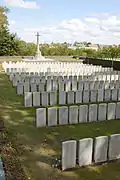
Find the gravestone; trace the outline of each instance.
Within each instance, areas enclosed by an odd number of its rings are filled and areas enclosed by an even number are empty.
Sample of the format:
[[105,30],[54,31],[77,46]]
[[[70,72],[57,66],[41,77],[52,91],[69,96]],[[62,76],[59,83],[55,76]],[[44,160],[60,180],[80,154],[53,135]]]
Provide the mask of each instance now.
[[105,121],[106,120],[107,108],[107,104],[105,103],[101,103],[103,104],[99,104],[98,107],[98,121]]
[[84,90],[83,93],[83,103],[88,103],[89,101],[89,90]]
[[40,92],[33,92],[33,106],[40,106]]
[[69,168],[74,168],[76,165],[76,141],[75,140],[71,140],[71,141],[62,142],[62,170],[71,169]]
[[41,99],[42,103],[41,101],[42,106],[47,106],[48,104],[48,93],[46,92],[41,92]]
[[70,106],[69,109],[69,123],[72,124],[78,124],[78,106]]
[[53,80],[52,85],[52,89],[53,91],[57,91],[58,89],[58,85],[56,80]]
[[67,103],[70,104],[74,104],[74,91],[68,91],[67,98]]
[[36,127],[39,128],[37,127],[42,127],[46,126],[46,108],[38,108],[40,109],[36,109]]
[[56,105],[57,103],[57,92],[52,92],[48,93],[50,94],[50,105]]
[[49,108],[48,109],[48,126],[56,126],[57,124],[57,108],[53,107]]
[[111,90],[112,98],[110,98],[114,101],[117,101],[118,97],[117,96],[118,92],[117,89],[113,89]]
[[40,82],[42,83],[39,83],[38,90],[39,88],[39,92],[44,92],[44,83]]
[[110,83],[110,89],[114,89],[114,85],[116,85],[114,83],[116,82],[112,81]]
[[59,83],[59,91],[64,91],[64,81],[63,81]]
[[109,149],[108,154],[109,160],[116,160],[120,158],[120,134],[113,134],[115,135],[111,135],[110,138],[109,145]]
[[94,86],[95,82],[94,81],[90,81],[89,85],[90,89],[90,90],[94,90],[96,88]]
[[72,83],[72,91],[77,91],[77,80],[73,80]]
[[99,81],[95,81],[94,87],[95,85],[95,90],[98,90],[99,88],[100,82]]
[[109,89],[109,81],[105,81],[104,86],[105,91],[107,89]]
[[71,83],[68,79],[67,82],[65,84],[65,91],[67,92],[71,90]]
[[51,79],[47,79],[46,87],[46,91],[49,92],[51,92],[52,88],[52,83]]
[[104,94],[104,90],[102,89],[98,89],[98,93],[97,100],[98,102],[102,102],[103,100]]
[[117,103],[116,104],[116,119],[120,119],[120,102],[119,102]]
[[23,93],[23,83],[19,83],[17,86],[17,93],[18,95],[22,95]]
[[111,90],[109,89],[105,89],[104,100],[106,101],[110,101],[111,97]]
[[90,93],[90,102],[96,102],[97,100],[97,91],[95,90],[91,90]]
[[92,164],[92,158],[93,144],[93,139],[91,138],[87,138],[79,140],[79,144],[78,155],[78,160],[79,166],[84,166]]
[[32,107],[32,92],[25,92],[24,97],[24,103],[25,107]]
[[68,107],[59,107],[59,123],[60,125],[64,125],[68,124]]
[[99,89],[104,89],[104,81],[100,81],[99,85]]
[[90,82],[86,81],[84,83],[84,90],[89,90],[89,83]]
[[89,107],[89,122],[96,121],[97,121],[97,104],[90,104]]
[[88,121],[88,105],[80,105],[79,108],[79,123],[84,123]]
[[37,91],[37,87],[35,83],[31,83],[31,92],[36,92]]
[[30,87],[29,82],[25,82],[24,85],[24,94],[26,92],[30,92]]
[[115,120],[116,107],[116,103],[108,103],[108,107],[107,118],[109,120]]
[[119,80],[117,80],[115,84],[115,88],[118,89],[120,88]]
[[66,104],[66,92],[64,91],[60,91],[59,94],[59,104],[61,105],[64,104],[62,105]]
[[78,84],[78,90],[84,91],[83,90],[83,81],[79,81]]
[[107,157],[108,145],[108,137],[106,136],[99,136],[101,137],[97,137],[95,138],[94,151],[94,161],[95,163],[99,163],[106,162],[107,161]]
[[76,91],[75,96],[75,103],[82,103],[82,91]]

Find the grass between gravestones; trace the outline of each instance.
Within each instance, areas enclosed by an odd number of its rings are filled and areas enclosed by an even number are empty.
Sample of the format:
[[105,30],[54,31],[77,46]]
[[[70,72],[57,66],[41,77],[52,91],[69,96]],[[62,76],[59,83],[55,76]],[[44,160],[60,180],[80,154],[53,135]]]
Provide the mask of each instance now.
[[[71,171],[67,172],[63,172],[60,170],[52,167],[53,160],[61,155],[61,145],[62,141],[73,139],[77,140],[88,137],[93,137],[105,135],[109,135],[117,133],[120,133],[120,121],[118,120],[101,122],[99,123],[94,123],[74,125],[54,127],[35,128],[35,108],[27,108],[23,109],[19,108],[23,105],[23,97],[16,95],[16,88],[13,88],[7,76],[1,70],[0,77],[0,119],[4,121],[5,129],[6,133],[2,136],[7,140],[9,148],[4,152],[7,152],[8,156],[3,155],[3,159],[6,173],[9,180],[24,180],[24,178],[32,180],[94,180],[115,180],[119,179],[120,175],[120,163],[118,162],[108,164],[100,166],[89,166],[85,168],[77,168]],[[0,144],[2,151],[4,148],[4,143]],[[19,173],[18,179],[14,176],[18,171]],[[15,149],[15,154],[9,153],[13,150],[11,149]],[[14,166],[15,168],[11,168],[8,166]],[[12,172],[13,177],[9,176]],[[7,173],[8,170],[11,173]]]

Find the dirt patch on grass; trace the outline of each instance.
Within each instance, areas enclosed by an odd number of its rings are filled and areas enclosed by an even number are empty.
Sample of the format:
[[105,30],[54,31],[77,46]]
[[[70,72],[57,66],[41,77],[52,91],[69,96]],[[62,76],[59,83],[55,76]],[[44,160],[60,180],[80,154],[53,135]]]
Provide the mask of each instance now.
[[5,171],[6,180],[27,180],[27,178],[25,176],[23,169],[22,169],[19,161],[20,149],[18,152],[18,150],[13,143],[9,141],[8,137],[8,133],[5,128],[4,125],[3,121],[0,120],[0,153],[2,157],[4,169]]

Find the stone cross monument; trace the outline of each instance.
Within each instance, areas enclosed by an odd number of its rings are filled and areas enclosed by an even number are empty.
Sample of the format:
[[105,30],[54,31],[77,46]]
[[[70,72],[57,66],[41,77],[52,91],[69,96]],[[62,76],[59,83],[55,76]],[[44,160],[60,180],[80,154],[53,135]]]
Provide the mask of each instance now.
[[37,37],[37,50],[35,56],[35,57],[38,61],[38,59],[41,60],[45,58],[41,55],[41,52],[39,48],[39,36],[40,36],[38,31],[36,35]]

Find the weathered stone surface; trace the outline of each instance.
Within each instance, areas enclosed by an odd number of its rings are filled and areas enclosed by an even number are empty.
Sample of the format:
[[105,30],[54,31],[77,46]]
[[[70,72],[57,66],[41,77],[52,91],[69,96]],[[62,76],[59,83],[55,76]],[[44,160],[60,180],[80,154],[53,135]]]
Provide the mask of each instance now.
[[83,103],[88,103],[89,101],[89,90],[84,90],[83,93]]
[[38,108],[40,109],[36,109],[36,127],[42,127],[46,126],[46,108]]
[[57,92],[50,92],[50,105],[56,105],[57,103]]
[[107,118],[109,120],[115,120],[116,107],[116,103],[108,103],[108,107]]
[[64,91],[60,91],[59,94],[59,104],[61,105],[64,104],[62,105],[66,104],[66,92]]
[[25,107],[32,107],[32,92],[25,92],[24,97],[24,103]]
[[67,103],[70,104],[74,104],[74,91],[68,91],[67,98]]
[[118,95],[117,97],[118,93],[117,89],[112,89],[111,92],[112,96],[112,100],[115,101],[117,101],[118,97]]
[[70,106],[69,109],[69,123],[72,124],[78,124],[78,106]]
[[78,84],[78,90],[81,90],[82,92],[83,88],[83,81],[79,81]]
[[116,119],[120,119],[120,102],[119,102],[117,103],[116,104]]
[[38,85],[39,92],[44,92],[44,83],[39,83],[39,87]]
[[102,89],[98,89],[98,95],[97,100],[98,102],[102,102],[103,100],[104,94],[104,90]]
[[36,92],[37,91],[37,87],[35,83],[31,83],[31,92]]
[[48,126],[56,126],[57,124],[57,108],[53,107],[49,108],[48,109]]
[[106,136],[99,136],[101,137],[97,137],[95,138],[94,151],[94,159],[95,163],[98,163],[107,161],[107,157],[108,143],[108,137]]
[[53,91],[52,90],[52,81],[49,79],[47,79],[46,87],[46,91],[49,92]]
[[33,106],[40,106],[40,92],[33,92]]
[[105,93],[104,100],[106,101],[110,101],[111,97],[111,90],[109,89],[105,89]]
[[82,91],[76,91],[75,96],[75,103],[82,103]]
[[71,90],[71,83],[68,79],[67,82],[65,84],[65,91],[67,92]]
[[107,108],[107,104],[105,103],[101,103],[103,104],[99,104],[98,107],[98,121],[105,121],[106,120]]
[[73,80],[72,83],[72,91],[77,91],[77,80]]
[[59,124],[62,125],[68,124],[68,107],[59,107]]
[[64,91],[64,81],[63,81],[59,83],[59,91]]
[[109,160],[113,160],[118,159],[120,158],[120,134],[113,134],[115,135],[111,135],[110,138],[109,146],[109,150],[108,154]]
[[79,123],[83,123],[88,121],[88,105],[80,105],[79,108]]
[[19,83],[17,86],[17,93],[18,95],[22,95],[23,93],[23,83]]
[[89,83],[90,82],[86,81],[84,83],[84,90],[89,90]]
[[96,121],[97,121],[97,104],[90,104],[89,107],[89,122]]
[[92,102],[96,102],[97,100],[97,91],[95,90],[91,90],[90,93],[90,101]]
[[79,145],[78,156],[78,160],[79,166],[84,166],[92,164],[92,157],[93,143],[93,139],[91,138],[87,138],[79,140]]
[[47,106],[48,104],[48,93],[46,92],[42,92],[41,95],[41,99],[42,103],[41,101],[42,106]]
[[76,166],[76,141],[74,140],[70,140],[72,141],[67,141],[62,143],[62,170],[64,170],[72,168]]
[[30,87],[29,82],[25,82],[24,85],[24,94],[26,92],[30,92]]

